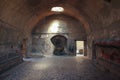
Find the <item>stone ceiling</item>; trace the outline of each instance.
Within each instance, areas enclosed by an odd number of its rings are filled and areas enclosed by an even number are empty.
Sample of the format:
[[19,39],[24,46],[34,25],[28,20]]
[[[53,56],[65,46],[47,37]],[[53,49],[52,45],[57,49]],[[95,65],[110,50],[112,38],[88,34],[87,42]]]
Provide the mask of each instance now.
[[[12,25],[18,29],[22,31],[26,31],[26,29],[28,33],[29,32],[33,29],[38,22],[42,20],[48,16],[54,15],[55,14],[59,14],[59,15],[63,14],[74,17],[75,18],[83,25],[86,31],[87,32],[89,33],[94,27],[99,25],[99,26],[103,27],[102,26],[101,24],[106,25],[106,23],[109,24],[113,22],[114,20],[118,20],[120,19],[119,12],[120,14],[119,0],[112,0],[110,4],[110,2],[106,2],[106,0],[0,0],[0,20],[8,24]],[[53,6],[62,6],[65,10],[64,12],[60,13],[52,12],[50,11]],[[112,19],[109,21],[107,20]],[[116,15],[113,14],[117,13],[116,14]]]

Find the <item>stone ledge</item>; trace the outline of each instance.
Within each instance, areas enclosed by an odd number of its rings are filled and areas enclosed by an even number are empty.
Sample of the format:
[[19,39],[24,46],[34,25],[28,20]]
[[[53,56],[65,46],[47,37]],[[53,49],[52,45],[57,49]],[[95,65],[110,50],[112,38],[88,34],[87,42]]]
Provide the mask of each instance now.
[[22,57],[21,56],[17,56],[12,58],[2,61],[4,62],[1,62],[0,65],[0,74],[7,70],[20,63],[23,62]]
[[96,64],[96,62],[94,62],[94,65],[98,68],[103,71],[108,72],[114,75],[120,76],[120,69],[119,65],[112,64],[111,62],[100,59],[98,59]]

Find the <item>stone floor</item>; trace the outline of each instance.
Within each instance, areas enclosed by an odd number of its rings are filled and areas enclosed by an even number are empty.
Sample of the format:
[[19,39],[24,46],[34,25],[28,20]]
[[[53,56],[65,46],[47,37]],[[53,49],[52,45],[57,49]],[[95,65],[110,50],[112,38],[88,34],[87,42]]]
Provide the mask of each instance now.
[[86,58],[81,56],[77,57],[59,56],[46,56],[42,58],[37,58],[23,59],[26,61],[17,66],[0,75],[0,80],[120,80],[120,79],[113,78],[116,76],[112,76],[108,73],[103,72],[101,71],[93,65],[92,61]]

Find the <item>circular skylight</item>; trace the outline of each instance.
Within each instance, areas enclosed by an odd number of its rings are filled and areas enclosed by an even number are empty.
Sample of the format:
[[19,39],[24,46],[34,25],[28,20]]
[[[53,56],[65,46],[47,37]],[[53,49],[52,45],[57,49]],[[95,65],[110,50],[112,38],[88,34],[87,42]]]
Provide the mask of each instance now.
[[62,7],[53,7],[52,6],[51,11],[58,12],[63,12],[64,10],[64,8]]

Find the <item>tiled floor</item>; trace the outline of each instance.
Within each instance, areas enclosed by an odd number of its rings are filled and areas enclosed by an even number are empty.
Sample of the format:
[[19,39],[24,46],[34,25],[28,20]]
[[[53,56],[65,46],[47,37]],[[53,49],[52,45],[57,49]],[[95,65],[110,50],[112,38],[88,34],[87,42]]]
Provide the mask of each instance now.
[[113,77],[108,74],[110,73],[105,73],[101,71],[94,66],[93,65],[91,61],[91,60],[88,59],[84,57],[80,56],[76,57],[60,56],[46,56],[42,58],[37,58],[23,59],[26,61],[21,64],[17,66],[6,72],[0,76],[0,80],[120,80],[114,78],[115,76]]

